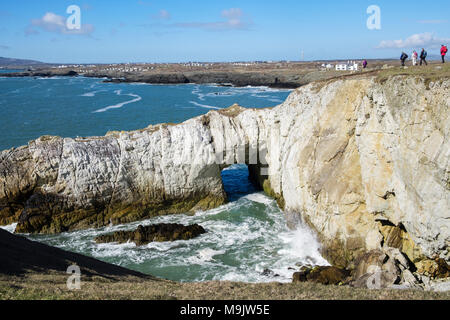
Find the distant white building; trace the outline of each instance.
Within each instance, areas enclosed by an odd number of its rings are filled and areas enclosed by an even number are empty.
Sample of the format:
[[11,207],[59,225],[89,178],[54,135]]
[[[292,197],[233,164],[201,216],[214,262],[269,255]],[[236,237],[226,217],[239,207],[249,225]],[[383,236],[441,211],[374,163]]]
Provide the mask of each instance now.
[[324,69],[325,69],[329,70],[333,68],[333,65],[328,63],[329,64],[323,64],[320,66]]
[[349,61],[346,63],[342,63],[336,64],[336,70],[339,71],[358,71],[358,63],[357,63],[354,61]]

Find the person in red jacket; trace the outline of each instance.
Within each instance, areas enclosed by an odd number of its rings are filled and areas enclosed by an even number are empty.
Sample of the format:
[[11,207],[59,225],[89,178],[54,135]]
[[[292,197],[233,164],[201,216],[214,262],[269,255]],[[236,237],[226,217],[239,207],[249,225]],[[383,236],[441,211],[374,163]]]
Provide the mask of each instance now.
[[441,51],[442,63],[445,63],[445,56],[448,50],[446,46],[442,45],[441,47]]

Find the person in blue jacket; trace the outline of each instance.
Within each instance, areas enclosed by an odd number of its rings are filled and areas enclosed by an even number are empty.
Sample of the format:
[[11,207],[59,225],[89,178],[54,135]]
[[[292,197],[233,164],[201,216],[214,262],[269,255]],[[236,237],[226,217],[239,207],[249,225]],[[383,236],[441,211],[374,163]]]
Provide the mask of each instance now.
[[404,52],[403,51],[400,57],[401,62],[402,66],[405,66],[405,62],[408,57],[408,55]]
[[427,56],[427,52],[423,47],[420,55],[420,65],[422,66],[423,63],[425,63],[425,65],[429,65],[428,64],[426,60]]

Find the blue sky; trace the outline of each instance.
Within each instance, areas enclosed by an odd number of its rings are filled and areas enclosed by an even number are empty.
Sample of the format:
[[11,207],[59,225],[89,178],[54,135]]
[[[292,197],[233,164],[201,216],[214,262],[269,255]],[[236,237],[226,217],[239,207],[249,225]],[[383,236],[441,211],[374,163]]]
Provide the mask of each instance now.
[[[330,1],[326,0],[316,1],[287,0],[271,1],[252,0],[236,1],[198,0],[194,1],[176,0],[79,0],[17,0],[2,2],[0,9],[0,56],[33,59],[47,62],[76,63],[213,61],[272,60],[300,60],[302,50],[306,60],[365,58],[388,58],[400,56],[402,50],[409,52],[413,48],[427,47],[429,54],[438,54],[441,43],[450,44],[450,1],[438,0],[424,2],[415,0],[401,1]],[[66,10],[69,5],[78,5],[81,9],[82,29],[75,32],[67,30],[64,23],[68,16]],[[381,30],[368,30],[366,23],[369,16],[366,11],[371,4],[381,8]]]

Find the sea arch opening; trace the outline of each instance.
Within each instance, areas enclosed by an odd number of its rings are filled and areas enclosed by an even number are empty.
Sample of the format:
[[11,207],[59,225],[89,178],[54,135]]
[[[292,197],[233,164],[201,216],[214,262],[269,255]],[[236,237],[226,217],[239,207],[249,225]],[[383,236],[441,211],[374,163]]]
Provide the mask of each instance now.
[[234,201],[237,197],[241,197],[253,193],[263,191],[264,182],[269,179],[269,166],[267,163],[267,150],[265,145],[259,144],[252,145],[250,144],[243,144],[234,148],[230,151],[216,153],[216,158],[220,168],[222,181],[224,189],[227,194],[229,201]]

